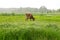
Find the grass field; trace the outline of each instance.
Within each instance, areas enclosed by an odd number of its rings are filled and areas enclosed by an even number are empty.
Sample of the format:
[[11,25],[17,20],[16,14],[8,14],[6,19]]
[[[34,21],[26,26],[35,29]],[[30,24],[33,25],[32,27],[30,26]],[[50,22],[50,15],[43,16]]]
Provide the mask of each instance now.
[[49,15],[51,16],[45,15],[34,15],[35,19],[35,21],[29,21],[31,20],[25,21],[25,16],[23,15],[20,16],[0,16],[0,40],[60,40],[60,15]]

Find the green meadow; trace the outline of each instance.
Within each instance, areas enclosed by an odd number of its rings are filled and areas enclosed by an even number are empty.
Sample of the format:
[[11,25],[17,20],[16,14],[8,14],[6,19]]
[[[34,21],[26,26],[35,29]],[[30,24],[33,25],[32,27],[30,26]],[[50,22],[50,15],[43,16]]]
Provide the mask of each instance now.
[[7,15],[9,16],[3,15],[1,15],[0,18],[0,40],[60,40],[60,15],[51,15],[49,14],[50,15],[45,14],[47,15],[35,14],[32,15],[35,17],[35,21],[29,21],[31,20],[25,21],[25,14],[20,14],[18,15],[13,15],[11,16]]

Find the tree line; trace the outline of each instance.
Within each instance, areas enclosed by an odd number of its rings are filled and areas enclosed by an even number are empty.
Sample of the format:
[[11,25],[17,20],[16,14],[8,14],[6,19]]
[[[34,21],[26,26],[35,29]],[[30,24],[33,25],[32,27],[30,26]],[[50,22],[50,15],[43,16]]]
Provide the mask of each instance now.
[[[23,14],[27,12],[32,12],[30,13],[39,14],[37,13],[42,14],[53,14],[57,13],[55,14],[59,13],[60,15],[60,9],[54,10],[47,9],[45,6],[41,6],[40,8],[33,8],[29,7],[23,8],[22,7],[18,8],[9,8],[5,9],[7,8],[3,9],[1,7],[0,11],[0,15],[16,15]],[[1,11],[2,11],[2,12],[1,13]]]

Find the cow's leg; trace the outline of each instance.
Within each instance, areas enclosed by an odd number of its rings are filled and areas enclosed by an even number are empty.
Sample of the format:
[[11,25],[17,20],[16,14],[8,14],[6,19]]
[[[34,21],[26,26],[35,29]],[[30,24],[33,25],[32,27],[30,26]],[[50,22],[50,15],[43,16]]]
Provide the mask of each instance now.
[[31,22],[31,17],[30,20]]
[[32,20],[35,21],[35,18],[33,16]]
[[31,16],[30,19],[29,17],[30,21],[32,20]]

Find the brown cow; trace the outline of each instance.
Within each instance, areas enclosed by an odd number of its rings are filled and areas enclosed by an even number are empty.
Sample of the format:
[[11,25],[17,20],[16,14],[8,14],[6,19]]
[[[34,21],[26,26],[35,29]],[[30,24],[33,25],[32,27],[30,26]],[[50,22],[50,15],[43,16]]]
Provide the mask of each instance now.
[[26,13],[26,20],[28,20],[29,19],[34,21],[35,19],[31,13]]

